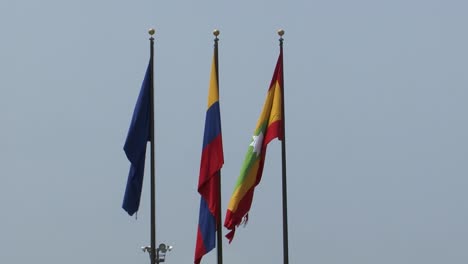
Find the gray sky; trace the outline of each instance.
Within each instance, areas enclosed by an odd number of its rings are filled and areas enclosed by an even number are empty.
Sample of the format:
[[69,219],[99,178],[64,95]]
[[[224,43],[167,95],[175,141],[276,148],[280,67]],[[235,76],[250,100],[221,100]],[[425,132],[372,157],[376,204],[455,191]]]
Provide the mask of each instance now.
[[[0,158],[1,164],[0,205],[2,209],[0,229],[0,263],[148,263],[149,258],[139,247],[149,244],[149,179],[146,175],[138,221],[126,214],[121,207],[129,165],[122,148],[149,57],[148,27],[157,28],[155,66],[156,112],[157,239],[175,246],[166,259],[168,263],[191,263],[193,259],[199,204],[197,186],[213,40],[212,29],[221,29],[219,58],[221,104],[225,159],[223,172],[223,214],[232,191],[266,94],[278,53],[278,27],[286,30],[284,56],[288,167],[290,263],[352,264],[468,263],[468,229],[468,138],[468,38],[466,33],[468,2],[447,0],[343,1],[163,1],[19,1],[7,0],[0,3],[0,122]],[[282,263],[280,142],[276,140],[269,144],[263,179],[256,191],[248,225],[239,229],[231,246],[224,241],[225,263]],[[203,263],[216,263],[216,253],[212,252],[204,258]]]

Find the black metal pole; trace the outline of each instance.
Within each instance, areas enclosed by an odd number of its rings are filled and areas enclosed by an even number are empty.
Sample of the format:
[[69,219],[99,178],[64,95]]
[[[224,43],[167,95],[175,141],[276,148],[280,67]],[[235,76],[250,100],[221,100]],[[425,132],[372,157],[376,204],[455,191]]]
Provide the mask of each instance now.
[[150,59],[150,63],[151,67],[150,74],[151,81],[150,82],[150,127],[151,149],[151,211],[151,264],[160,263],[156,256],[156,225],[155,190],[155,155],[154,120],[154,66],[153,62],[154,54],[154,37],[153,39],[154,30],[150,30]]
[[280,43],[281,69],[282,69],[281,74],[281,84],[280,82],[281,90],[281,99],[282,103],[281,104],[282,118],[283,126],[282,124],[283,134],[283,138],[281,147],[282,149],[282,194],[283,228],[283,259],[284,264],[289,264],[288,243],[288,228],[287,205],[287,188],[286,165],[286,139],[285,126],[286,128],[285,121],[285,103],[284,96],[285,98],[284,87],[283,60],[283,40],[284,30],[279,30],[278,33],[280,37],[279,41]]
[[[219,171],[219,176],[218,174],[219,179],[218,184],[218,206],[217,210],[218,214],[217,219],[218,219],[216,228],[217,232],[217,262],[218,264],[222,264],[223,262],[222,238],[221,209],[221,171]],[[218,40],[219,30],[216,30],[212,33],[215,35],[214,44],[215,65],[216,77],[218,93],[218,102],[220,101],[219,90],[219,82],[218,59]]]

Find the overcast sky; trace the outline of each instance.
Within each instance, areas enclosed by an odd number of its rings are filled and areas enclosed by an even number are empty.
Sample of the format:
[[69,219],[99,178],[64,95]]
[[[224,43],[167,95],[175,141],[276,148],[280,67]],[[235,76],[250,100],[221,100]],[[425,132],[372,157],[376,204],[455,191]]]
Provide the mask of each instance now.
[[[0,263],[45,263],[54,264],[111,263],[115,264],[148,263],[149,257],[139,248],[150,244],[148,161],[138,219],[128,216],[121,207],[129,166],[122,148],[149,58],[148,28],[156,27],[155,58],[157,215],[157,240],[175,246],[167,257],[167,263],[192,263],[198,222],[199,198],[197,188],[213,41],[212,29],[220,29],[219,53],[220,97],[225,158],[222,174],[223,217],[270,83],[279,50],[276,30],[284,27],[284,64],[288,178],[290,263],[361,264],[468,263],[468,46],[468,2],[460,0],[328,1],[245,1],[116,1],[2,0],[0,4],[0,209]],[[238,229],[233,244],[224,243],[224,263],[282,263],[281,200],[281,143],[275,139],[269,145],[262,181],[256,190],[248,224]],[[202,263],[217,263],[214,251],[204,258]]]

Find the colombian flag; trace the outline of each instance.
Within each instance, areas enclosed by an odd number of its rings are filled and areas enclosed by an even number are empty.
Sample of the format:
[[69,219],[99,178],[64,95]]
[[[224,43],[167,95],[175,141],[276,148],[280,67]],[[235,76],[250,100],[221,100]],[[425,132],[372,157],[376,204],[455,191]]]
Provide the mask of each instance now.
[[267,146],[269,142],[276,138],[283,140],[282,99],[283,61],[282,51],[281,49],[273,76],[262,111],[257,123],[252,140],[249,147],[239,176],[233,193],[229,203],[225,219],[224,226],[231,231],[226,235],[230,243],[234,236],[236,227],[248,218],[248,213],[251,206],[255,188],[261,180],[265,157]]
[[212,63],[209,89],[208,96],[208,103],[206,115],[203,145],[198,187],[198,191],[201,196],[197,237],[195,253],[195,259],[194,263],[200,263],[201,258],[215,247],[216,239],[216,226],[218,222],[219,210],[218,212],[220,190],[219,186],[220,180],[220,170],[224,163],[222,141],[220,112],[216,54],[216,49]]

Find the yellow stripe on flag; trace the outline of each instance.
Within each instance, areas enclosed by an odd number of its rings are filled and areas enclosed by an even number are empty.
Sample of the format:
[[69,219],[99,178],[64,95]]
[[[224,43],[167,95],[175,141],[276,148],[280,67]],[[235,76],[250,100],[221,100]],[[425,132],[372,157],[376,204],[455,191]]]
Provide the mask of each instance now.
[[232,211],[236,211],[239,204],[241,200],[250,189],[254,186],[256,181],[259,164],[259,159],[257,158],[252,165],[248,170],[248,173],[244,179],[243,183],[237,187],[232,196],[228,206],[228,209]]
[[215,58],[213,55],[211,70],[209,87],[208,98],[208,104],[207,108],[208,110],[211,106],[213,104],[219,100],[218,84],[217,82],[216,69]]

